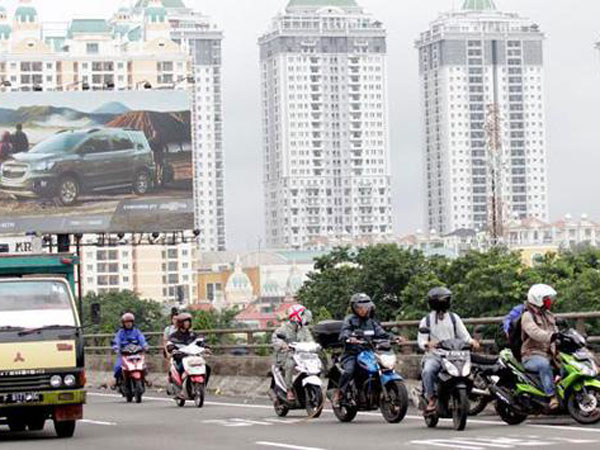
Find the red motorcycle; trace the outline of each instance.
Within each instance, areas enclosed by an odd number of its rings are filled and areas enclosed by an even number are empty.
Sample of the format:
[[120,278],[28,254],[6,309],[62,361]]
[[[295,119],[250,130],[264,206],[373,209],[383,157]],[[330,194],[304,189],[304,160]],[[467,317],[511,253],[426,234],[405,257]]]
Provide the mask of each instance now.
[[121,350],[122,366],[122,377],[120,385],[120,392],[126,399],[128,403],[132,402],[135,397],[136,403],[141,403],[144,392],[145,394],[146,380],[145,376],[147,368],[145,358],[145,351],[142,346],[135,344],[129,344]]

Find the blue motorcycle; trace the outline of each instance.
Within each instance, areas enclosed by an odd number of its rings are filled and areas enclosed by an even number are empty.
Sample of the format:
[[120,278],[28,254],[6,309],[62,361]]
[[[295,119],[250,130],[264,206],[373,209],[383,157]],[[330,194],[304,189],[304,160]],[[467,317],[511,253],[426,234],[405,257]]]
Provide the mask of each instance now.
[[[398,423],[405,417],[409,402],[407,389],[403,379],[395,370],[397,359],[396,355],[392,350],[392,342],[388,340],[378,340],[370,338],[366,332],[353,335],[361,350],[357,357],[357,368],[353,379],[350,384],[346,397],[339,402],[332,402],[334,414],[342,422],[351,422],[356,416],[359,411],[371,411],[380,409],[385,420],[389,423]],[[339,355],[334,358],[333,365],[328,374],[328,381],[327,395],[331,399],[338,389],[342,371],[341,359]]]

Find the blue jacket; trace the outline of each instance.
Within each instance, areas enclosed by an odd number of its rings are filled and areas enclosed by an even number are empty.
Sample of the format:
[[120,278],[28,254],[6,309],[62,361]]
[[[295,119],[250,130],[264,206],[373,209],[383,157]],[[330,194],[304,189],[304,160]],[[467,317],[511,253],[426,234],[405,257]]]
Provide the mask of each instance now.
[[516,306],[504,317],[502,326],[505,334],[508,334],[511,326],[512,322],[520,317],[524,313],[525,307],[524,303]]
[[143,334],[139,329],[135,328],[129,330],[122,328],[116,333],[113,342],[113,350],[118,352],[124,347],[131,343],[139,345],[145,349],[147,349],[148,345],[146,340]]

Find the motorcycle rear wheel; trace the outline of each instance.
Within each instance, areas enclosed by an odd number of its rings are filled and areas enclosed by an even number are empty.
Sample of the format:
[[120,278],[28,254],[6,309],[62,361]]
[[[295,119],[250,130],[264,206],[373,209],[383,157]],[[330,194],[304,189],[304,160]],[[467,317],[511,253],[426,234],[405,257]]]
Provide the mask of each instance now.
[[204,404],[205,394],[205,385],[202,383],[195,383],[193,387],[194,397],[194,403],[197,408],[202,408],[203,404]]
[[305,396],[306,410],[309,418],[318,418],[321,414],[323,409],[324,403],[324,397],[322,391],[320,387],[315,385],[305,385]]
[[[573,391],[571,392],[567,401],[567,406],[569,414],[579,423],[588,425],[598,423],[600,420],[600,390],[594,387],[585,387],[586,395],[583,391],[577,392]],[[586,401],[591,403],[592,408],[584,404]],[[583,409],[590,409],[589,413]]]
[[496,411],[502,420],[509,425],[517,425],[522,423],[527,419],[527,415],[521,414],[517,412],[511,407],[505,403],[500,401],[496,401],[495,406]]
[[466,427],[469,408],[469,402],[466,390],[464,389],[455,389],[452,396],[453,408],[453,413],[452,413],[454,429],[457,431],[463,431]]
[[408,407],[408,392],[404,383],[400,381],[391,381],[385,386],[388,392],[389,400],[386,400],[384,392],[381,396],[380,406],[381,412],[385,420],[389,423],[398,423],[402,421],[406,414]]
[[433,413],[424,415],[424,419],[427,427],[430,428],[435,428],[437,425],[439,421],[439,416],[435,412]]
[[[471,416],[475,416],[483,412],[489,403],[491,399],[487,396],[478,394],[471,393],[469,395],[469,401],[470,403],[468,415]],[[477,388],[483,390],[487,389],[485,383],[482,378],[479,374],[475,376],[474,383],[474,388]]]
[[186,402],[186,400],[181,398],[176,397],[175,399],[174,399],[178,407],[184,407]]

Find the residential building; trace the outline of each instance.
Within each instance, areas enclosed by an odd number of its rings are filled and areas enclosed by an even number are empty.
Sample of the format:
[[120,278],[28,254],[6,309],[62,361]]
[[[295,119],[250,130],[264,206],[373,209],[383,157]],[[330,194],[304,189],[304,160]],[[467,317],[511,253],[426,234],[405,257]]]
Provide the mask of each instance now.
[[110,18],[88,18],[74,19],[67,23],[46,23],[39,17],[33,0],[20,0],[14,12],[7,11],[0,0],[0,91],[17,91],[48,90],[69,91],[87,89],[185,89],[191,92],[193,157],[194,171],[195,228],[203,231],[198,243],[202,250],[212,251],[225,250],[223,133],[222,129],[221,52],[222,32],[213,25],[209,18],[186,6],[182,0],[137,0],[133,6],[123,6]]
[[274,18],[268,31],[259,39],[262,101],[263,139],[263,173],[267,246],[271,248],[311,248],[311,243],[329,235],[351,239],[392,235],[391,177],[388,132],[388,107],[386,69],[386,34],[383,24],[368,14],[353,0],[290,0],[285,10]]
[[[548,221],[548,185],[544,101],[543,48],[544,35],[536,23],[515,13],[505,13],[497,9],[494,0],[464,0],[462,8],[440,15],[417,40],[422,97],[426,199],[426,227],[444,235],[460,228],[487,230],[491,225],[492,195],[501,202],[503,221],[530,217]],[[492,177],[493,167],[499,174],[498,178]]]

